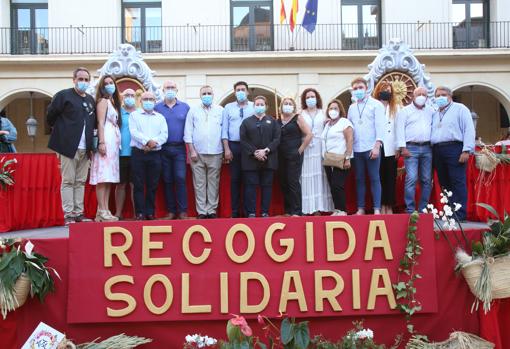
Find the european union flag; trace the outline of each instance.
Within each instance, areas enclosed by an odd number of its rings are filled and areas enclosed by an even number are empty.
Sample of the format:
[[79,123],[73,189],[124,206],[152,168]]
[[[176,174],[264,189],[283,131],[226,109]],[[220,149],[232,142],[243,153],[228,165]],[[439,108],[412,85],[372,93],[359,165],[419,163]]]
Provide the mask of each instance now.
[[308,0],[306,6],[306,12],[303,19],[302,25],[308,32],[312,33],[315,29],[317,22],[317,18],[318,0]]

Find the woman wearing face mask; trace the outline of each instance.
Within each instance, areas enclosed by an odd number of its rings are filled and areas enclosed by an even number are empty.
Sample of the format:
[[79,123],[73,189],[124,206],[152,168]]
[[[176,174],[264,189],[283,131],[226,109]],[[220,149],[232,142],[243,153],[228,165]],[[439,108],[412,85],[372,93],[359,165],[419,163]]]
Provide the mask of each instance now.
[[311,141],[313,136],[308,125],[299,114],[296,114],[296,103],[292,98],[288,97],[282,99],[280,107],[281,118],[278,122],[281,129],[281,134],[279,150],[279,177],[284,200],[285,215],[289,215],[298,216],[302,215],[302,197],[300,180],[303,160],[303,152]]
[[280,128],[277,122],[273,117],[266,115],[266,108],[267,102],[264,96],[259,96],[254,99],[254,108],[255,114],[243,120],[240,129],[240,140],[242,151],[241,159],[244,178],[245,190],[245,205],[248,218],[252,218],[256,217],[256,195],[257,187],[261,187],[261,217],[269,217],[269,211],[272,193],[273,176],[274,172],[278,167],[278,148],[280,140]]
[[376,99],[380,101],[385,106],[385,125],[383,143],[381,150],[380,176],[381,186],[381,214],[393,214],[392,208],[395,204],[395,187],[397,171],[396,153],[397,149],[396,130],[396,124],[395,122],[397,114],[401,108],[400,103],[397,99],[391,84],[385,81],[383,81],[376,86],[372,95]]
[[320,215],[320,211],[329,212],[333,210],[333,204],[329,187],[324,169],[321,163],[321,147],[322,143],[321,138],[325,122],[327,119],[322,110],[322,101],[318,91],[312,88],[306,88],[301,95],[301,106],[302,110],[301,115],[303,119],[308,125],[311,130],[313,136],[311,141],[305,149],[304,154],[301,179],[303,213],[308,214]]
[[96,185],[96,194],[98,203],[98,207],[95,220],[99,222],[106,221],[116,221],[119,219],[111,214],[108,206],[111,183],[119,183],[119,152],[121,139],[120,134],[121,118],[119,118],[119,113],[121,106],[119,94],[114,78],[108,75],[104,75],[98,83],[96,94],[97,112],[97,123],[98,145],[97,150],[92,159],[90,174],[90,184]]
[[352,151],[353,147],[353,125],[346,117],[346,112],[341,102],[337,100],[333,100],[328,104],[327,111],[329,120],[325,126],[322,135],[322,154],[324,167],[328,181],[330,187],[335,209],[332,215],[334,216],[339,215],[343,216],[347,215],[346,208],[345,189],[344,185],[351,165],[350,160],[353,155]]

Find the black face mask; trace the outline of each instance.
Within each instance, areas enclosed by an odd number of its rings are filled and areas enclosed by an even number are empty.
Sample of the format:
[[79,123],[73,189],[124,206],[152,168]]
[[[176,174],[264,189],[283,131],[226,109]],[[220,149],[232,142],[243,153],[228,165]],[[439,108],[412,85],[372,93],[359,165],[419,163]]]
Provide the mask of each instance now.
[[378,96],[379,98],[379,100],[388,101],[391,99],[391,94],[392,96],[391,92],[385,91],[381,91]]

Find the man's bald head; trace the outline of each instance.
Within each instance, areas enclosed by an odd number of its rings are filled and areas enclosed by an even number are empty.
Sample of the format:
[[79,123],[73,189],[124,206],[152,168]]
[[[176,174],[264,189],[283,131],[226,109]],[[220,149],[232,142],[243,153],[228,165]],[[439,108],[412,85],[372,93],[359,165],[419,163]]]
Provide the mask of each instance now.
[[155,97],[153,93],[150,91],[147,91],[143,92],[141,97],[142,101],[145,100],[150,100],[155,101]]
[[163,90],[165,91],[169,89],[172,89],[177,90],[177,86],[176,82],[171,80],[168,80],[163,83]]
[[417,87],[414,91],[413,93],[414,97],[421,96],[423,96],[427,97],[428,95],[427,91],[425,87]]
[[130,88],[128,88],[124,90],[122,94],[124,97],[129,96],[135,96],[135,94],[136,94],[134,90]]

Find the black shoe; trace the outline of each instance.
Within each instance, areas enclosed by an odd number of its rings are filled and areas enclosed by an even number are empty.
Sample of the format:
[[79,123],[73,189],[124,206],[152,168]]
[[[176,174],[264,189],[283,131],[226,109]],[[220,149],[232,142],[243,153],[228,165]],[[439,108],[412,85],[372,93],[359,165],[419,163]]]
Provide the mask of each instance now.
[[268,213],[262,213],[261,216],[262,218],[266,218],[270,217]]
[[141,221],[146,219],[145,218],[143,214],[136,214],[135,220]]
[[240,218],[240,215],[237,213],[232,213],[231,218]]
[[217,214],[213,213],[212,214],[208,214],[207,217],[209,219],[215,219],[217,218]]
[[147,215],[145,219],[148,220],[155,220],[155,216],[153,215]]
[[254,214],[248,214],[248,217],[246,218],[256,218],[256,214],[252,213]]
[[207,219],[208,217],[209,216],[202,214],[200,214],[195,218],[200,219]]

